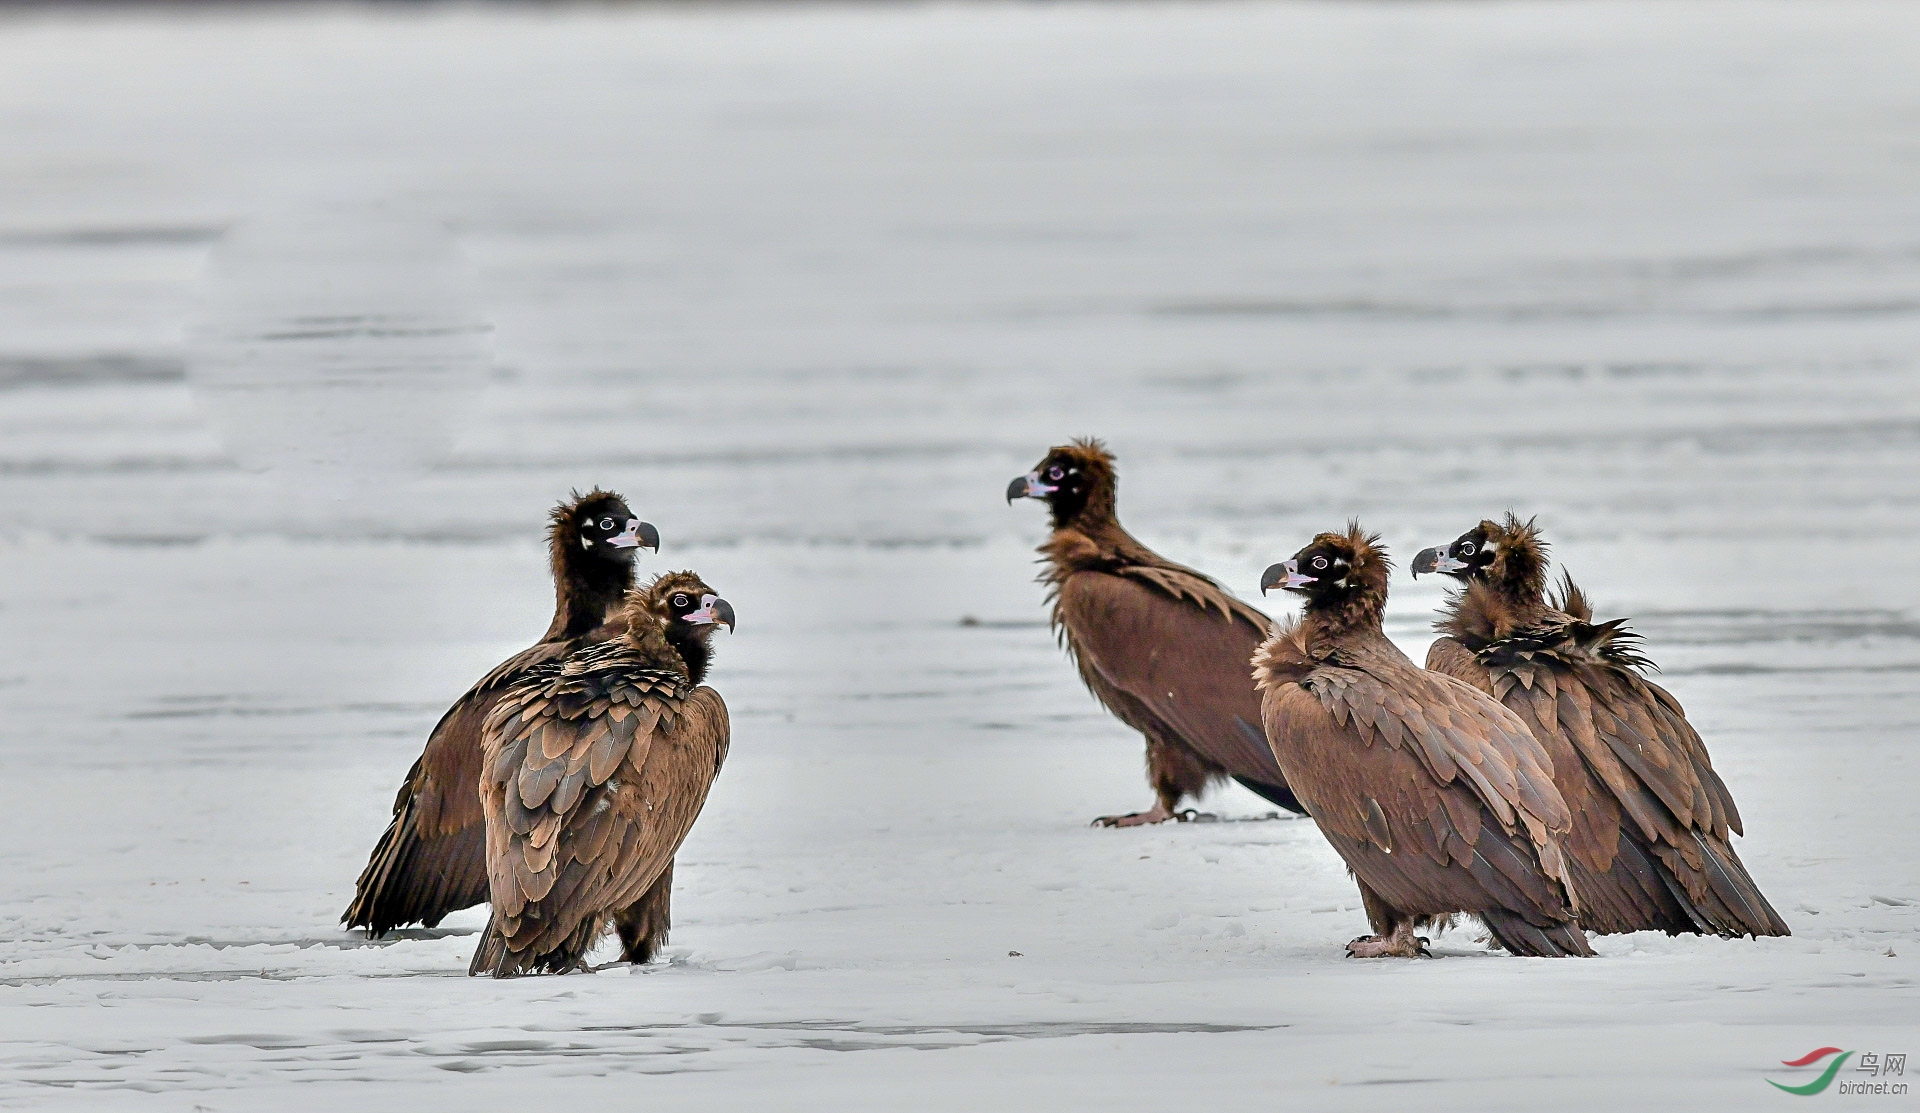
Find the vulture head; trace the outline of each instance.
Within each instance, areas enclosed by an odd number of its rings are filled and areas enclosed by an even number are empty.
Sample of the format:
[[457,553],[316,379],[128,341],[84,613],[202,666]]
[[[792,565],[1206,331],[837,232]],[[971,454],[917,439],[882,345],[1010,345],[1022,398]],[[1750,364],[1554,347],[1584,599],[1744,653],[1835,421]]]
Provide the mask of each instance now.
[[692,571],[665,573],[655,578],[643,592],[636,593],[638,603],[664,632],[667,642],[680,653],[687,666],[690,681],[697,684],[703,680],[712,656],[710,640],[718,626],[723,625],[732,633],[736,622],[733,607]]
[[1260,586],[1263,594],[1276,587],[1305,597],[1307,611],[1340,611],[1352,609],[1377,614],[1385,608],[1391,562],[1377,535],[1365,532],[1357,522],[1350,522],[1346,531],[1321,533],[1290,559],[1270,566],[1263,575]]
[[556,507],[551,516],[550,535],[558,547],[565,551],[578,551],[597,559],[628,565],[633,562],[637,549],[643,547],[658,551],[659,536],[655,527],[637,518],[620,495],[596,488],[583,496],[576,493],[568,502]]
[[1450,544],[1425,549],[1416,555],[1410,567],[1415,577],[1425,572],[1450,575],[1464,582],[1483,581],[1500,589],[1503,594],[1531,598],[1544,593],[1548,550],[1533,519],[1522,522],[1510,511],[1501,523],[1485,520]]
[[1055,528],[1063,528],[1084,517],[1113,517],[1117,487],[1117,476],[1112,455],[1099,440],[1081,437],[1068,444],[1054,447],[1030,472],[1013,480],[1006,491],[1009,504],[1018,497],[1044,500],[1050,508]]

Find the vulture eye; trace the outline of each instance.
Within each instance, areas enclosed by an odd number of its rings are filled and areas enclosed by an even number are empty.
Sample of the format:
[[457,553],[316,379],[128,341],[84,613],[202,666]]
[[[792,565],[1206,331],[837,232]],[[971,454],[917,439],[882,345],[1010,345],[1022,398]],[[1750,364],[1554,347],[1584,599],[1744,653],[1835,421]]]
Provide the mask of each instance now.
[[1472,541],[1461,542],[1460,551],[1461,555],[1468,556],[1474,555],[1476,551],[1476,546]]
[[610,531],[614,528],[612,518],[602,518],[599,522],[599,528],[606,531]]
[[671,601],[672,605],[677,608],[684,608],[688,606],[690,602],[689,598],[684,594],[676,594]]
[[1324,570],[1328,565],[1327,559],[1323,556],[1316,556],[1313,560],[1312,567],[1318,570]]
[[1060,466],[1056,465],[1048,468],[1048,478],[1057,481],[1063,478],[1065,473]]

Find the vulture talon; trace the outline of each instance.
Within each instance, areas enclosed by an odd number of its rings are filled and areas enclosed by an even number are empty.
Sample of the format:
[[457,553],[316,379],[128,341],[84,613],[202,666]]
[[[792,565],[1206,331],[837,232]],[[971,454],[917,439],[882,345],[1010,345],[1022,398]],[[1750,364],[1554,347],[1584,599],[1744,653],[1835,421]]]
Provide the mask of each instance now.
[[1396,957],[1403,958],[1432,958],[1427,937],[1412,935],[1409,924],[1401,924],[1388,936],[1372,935],[1355,938],[1347,944],[1346,957],[1367,959]]
[[1162,803],[1147,811],[1130,813],[1122,815],[1097,817],[1091,824],[1096,827],[1107,828],[1120,828],[1158,824],[1174,818],[1175,814]]

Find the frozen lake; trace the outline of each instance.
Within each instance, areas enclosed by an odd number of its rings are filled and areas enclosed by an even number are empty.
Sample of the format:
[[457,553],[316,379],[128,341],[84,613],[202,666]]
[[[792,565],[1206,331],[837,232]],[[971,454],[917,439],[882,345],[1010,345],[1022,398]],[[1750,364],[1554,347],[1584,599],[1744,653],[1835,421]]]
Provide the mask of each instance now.
[[[332,9],[0,13],[0,755],[10,839],[0,910],[0,1107],[449,1109],[504,1098],[655,1108],[918,1109],[1565,1107],[1762,1108],[1810,1048],[1920,1052],[1920,244],[1920,7],[1745,2]],[[1050,638],[1031,561],[1043,514],[1000,495],[1051,443],[1093,433],[1121,456],[1123,518],[1145,541],[1251,595],[1261,567],[1356,514],[1401,558],[1509,507],[1533,514],[1605,615],[1633,615],[1746,815],[1740,853],[1795,935],[1761,942],[1614,936],[1592,961],[1511,960],[1449,933],[1434,963],[1351,963],[1341,945],[1365,929],[1354,886],[1316,831],[1235,788],[1208,803],[1231,822],[1103,832],[1087,819],[1147,805],[1139,739],[1097,709]],[[623,490],[666,541],[642,569],[696,566],[739,610],[713,674],[734,715],[732,756],[679,862],[670,963],[502,983],[463,976],[481,913],[373,946],[335,926],[401,777],[445,705],[547,621],[540,521],[555,498],[595,482]],[[426,477],[329,503],[242,471],[221,450],[182,376],[196,277],[225,228],[258,214],[378,200],[447,222],[472,264],[499,360],[448,459]],[[1388,628],[1417,657],[1441,588],[1400,576]]]

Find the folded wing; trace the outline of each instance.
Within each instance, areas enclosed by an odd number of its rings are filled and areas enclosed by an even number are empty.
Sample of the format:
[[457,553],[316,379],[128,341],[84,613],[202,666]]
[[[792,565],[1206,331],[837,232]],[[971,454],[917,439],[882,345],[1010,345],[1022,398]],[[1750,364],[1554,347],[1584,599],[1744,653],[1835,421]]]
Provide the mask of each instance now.
[[481,785],[487,824],[487,865],[494,918],[473,962],[472,972],[508,975],[537,970],[563,971],[579,964],[611,914],[637,902],[666,868],[697,816],[726,749],[728,726],[724,705],[710,687],[687,692],[682,675],[635,665],[617,643],[587,651],[560,669],[515,687],[488,720]]
[[1058,618],[1072,633],[1071,644],[1083,678],[1101,699],[1138,729],[1163,728],[1237,778],[1283,789],[1287,782],[1259,730],[1260,702],[1249,672],[1249,660],[1267,635],[1267,618],[1198,575],[1167,568],[1135,567],[1116,574],[1083,571],[1067,579],[1059,589]]
[[1390,685],[1361,668],[1321,667],[1305,674],[1300,683],[1275,683],[1265,698],[1265,727],[1313,818],[1362,881],[1399,910],[1434,917],[1462,910],[1479,914],[1506,947],[1518,954],[1586,953],[1585,943],[1569,925],[1571,889],[1558,842],[1571,817],[1554,785],[1547,755],[1514,716],[1483,695],[1450,678],[1409,668]]
[[558,659],[572,647],[566,642],[542,642],[502,662],[465,693],[435,725],[421,757],[413,764],[396,797],[391,819],[356,884],[356,895],[341,919],[348,927],[365,927],[376,939],[396,926],[417,922],[433,928],[448,913],[488,900],[483,816],[478,789],[481,762],[481,730],[490,712],[512,684],[537,667]]

